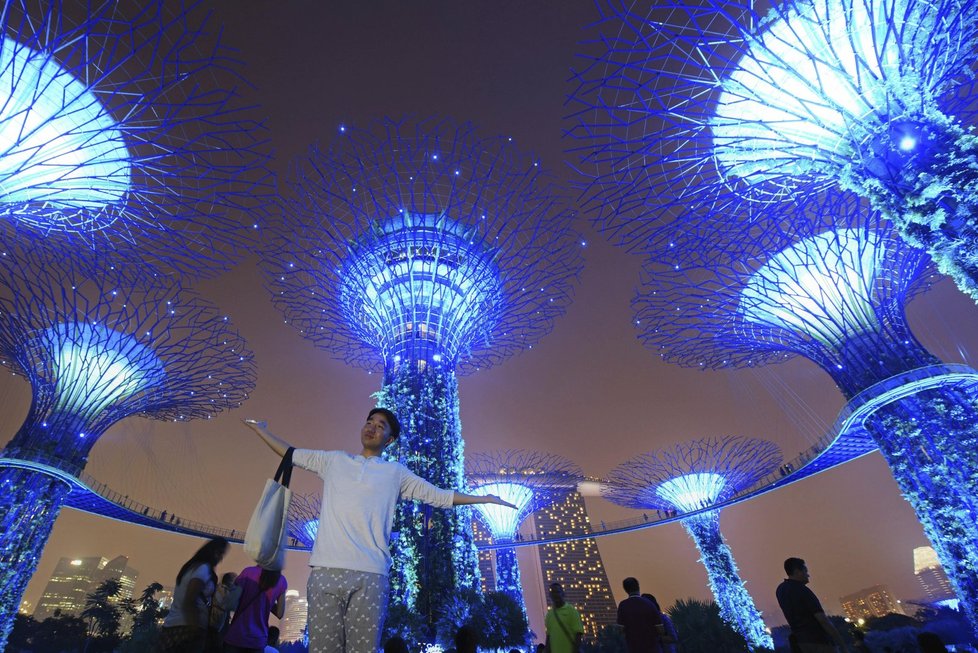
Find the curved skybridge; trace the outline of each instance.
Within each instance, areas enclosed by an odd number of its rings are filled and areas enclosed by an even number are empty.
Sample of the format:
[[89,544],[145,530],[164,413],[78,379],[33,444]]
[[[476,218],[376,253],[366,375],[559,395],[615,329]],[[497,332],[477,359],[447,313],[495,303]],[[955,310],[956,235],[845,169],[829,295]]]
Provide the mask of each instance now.
[[[970,394],[978,393],[978,371],[964,365],[945,364],[918,368],[878,383],[858,395],[843,408],[829,433],[778,469],[724,503],[689,512],[648,511],[629,519],[604,523],[588,531],[535,539],[526,536],[522,540],[479,545],[480,550],[529,546],[599,537],[633,531],[679,521],[695,514],[736,504],[812,476],[873,452],[877,447],[862,425],[879,408],[922,391],[940,388],[951,389]],[[0,457],[0,466],[31,469],[64,481],[71,489],[64,506],[120,521],[185,535],[203,537],[220,536],[239,543],[244,539],[244,528],[227,528],[200,522],[143,504],[107,486],[80,470],[75,473],[61,469],[53,463]],[[304,522],[290,529],[289,550],[310,550],[315,531],[306,526],[310,514],[295,515]],[[602,480],[591,479],[580,482],[577,489],[583,496],[601,496]]]

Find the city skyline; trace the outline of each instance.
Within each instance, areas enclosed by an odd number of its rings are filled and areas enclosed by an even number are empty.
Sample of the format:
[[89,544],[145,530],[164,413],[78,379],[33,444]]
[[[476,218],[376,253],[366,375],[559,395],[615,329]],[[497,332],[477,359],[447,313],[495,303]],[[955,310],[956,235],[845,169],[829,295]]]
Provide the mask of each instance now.
[[[590,14],[587,7],[525,7],[505,2],[489,16],[444,3],[410,12],[389,2],[375,7],[301,8],[286,5],[270,14],[259,7],[220,2],[214,13],[229,26],[225,39],[239,48],[257,88],[252,99],[266,104],[278,152],[277,171],[313,138],[326,140],[338,124],[397,112],[438,110],[461,120],[474,120],[485,132],[511,133],[524,149],[540,152],[545,165],[560,169],[563,147],[559,133],[566,74]],[[763,370],[700,372],[667,365],[642,348],[631,325],[630,300],[638,281],[639,261],[611,247],[583,223],[587,263],[573,306],[541,344],[495,368],[462,380],[464,434],[469,452],[525,446],[566,455],[593,476],[602,476],[625,457],[692,438],[731,433],[776,440],[790,459],[831,428],[843,400],[815,367],[800,360]],[[149,505],[222,526],[243,528],[262,484],[276,462],[237,421],[244,417],[267,418],[272,429],[302,445],[352,450],[379,378],[335,362],[280,323],[251,261],[202,287],[229,314],[257,354],[259,385],[243,408],[201,424],[179,425],[126,421],[110,430],[92,452],[89,472],[109,486]],[[927,542],[878,455],[874,455],[724,511],[724,532],[738,554],[739,566],[770,626],[783,622],[773,597],[784,557],[797,554],[810,562],[813,588],[832,612],[841,612],[836,597],[884,581],[901,598],[916,586],[910,551]],[[706,579],[680,525],[597,539],[616,599],[622,599],[621,578],[634,574],[666,604],[687,596],[709,599]],[[178,568],[199,545],[199,541],[63,511],[38,573],[49,574],[54,561],[78,547],[131,552],[143,579],[170,585]],[[976,347],[976,307],[946,282],[909,305],[915,332],[944,361],[967,361]],[[11,438],[26,409],[24,380],[7,376],[0,386],[0,400],[12,408],[0,420],[0,438]],[[299,29],[303,23],[324,26],[318,49],[298,38],[258,44],[260,33]],[[640,514],[588,499],[592,521],[611,521]],[[304,586],[306,554],[289,554],[286,573],[292,588]],[[513,47],[490,68],[482,51],[501,38]],[[409,48],[411,31],[429,34],[431,51],[424,53]],[[312,86],[293,67],[304,60],[322,75]],[[248,564],[236,546],[220,570],[236,570]],[[315,480],[298,473],[294,482],[304,491],[316,489]],[[470,66],[479,72],[470,79],[453,73]],[[442,78],[459,80],[449,93]],[[28,601],[40,594],[32,582]]]

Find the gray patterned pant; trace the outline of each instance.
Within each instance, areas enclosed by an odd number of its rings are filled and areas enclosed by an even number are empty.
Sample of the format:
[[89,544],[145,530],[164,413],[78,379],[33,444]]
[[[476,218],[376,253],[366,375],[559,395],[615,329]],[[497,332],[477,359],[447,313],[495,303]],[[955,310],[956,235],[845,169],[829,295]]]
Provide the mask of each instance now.
[[377,653],[387,608],[389,586],[388,576],[384,575],[343,569],[314,567],[307,584],[309,646],[309,653]]

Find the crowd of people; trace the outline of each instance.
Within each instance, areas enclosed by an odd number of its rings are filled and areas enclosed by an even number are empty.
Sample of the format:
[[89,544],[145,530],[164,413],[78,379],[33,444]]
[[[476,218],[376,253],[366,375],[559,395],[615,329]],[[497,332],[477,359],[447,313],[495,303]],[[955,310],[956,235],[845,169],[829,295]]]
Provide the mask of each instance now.
[[[269,431],[264,421],[243,420],[279,457],[291,453],[293,465],[317,474],[324,484],[320,524],[309,561],[312,568],[307,585],[309,653],[375,653],[380,649],[388,599],[389,542],[398,500],[416,500],[440,508],[479,503],[516,507],[494,495],[472,495],[433,486],[397,462],[384,459],[381,453],[399,437],[401,428],[396,416],[384,407],[371,410],[360,433],[361,453],[297,449]],[[265,653],[276,650],[278,630],[268,626],[269,615],[283,617],[287,579],[279,572],[251,565],[238,574],[226,573],[218,583],[216,569],[229,547],[225,538],[209,540],[178,570],[172,608],[163,625],[159,653]],[[849,645],[828,619],[815,594],[808,588],[809,572],[804,560],[790,557],[783,563],[786,577],[775,593],[789,627],[792,653],[855,653],[866,648]],[[631,576],[622,582],[627,598],[618,605],[617,622],[622,629],[628,653],[678,653],[679,636],[653,594],[641,593],[639,581]],[[546,614],[544,653],[580,653],[584,629],[578,610],[566,601],[562,584],[555,582],[548,586],[552,607]],[[477,635],[462,627],[456,635],[456,653],[476,653]],[[394,637],[383,644],[384,653],[408,653],[405,641]]]

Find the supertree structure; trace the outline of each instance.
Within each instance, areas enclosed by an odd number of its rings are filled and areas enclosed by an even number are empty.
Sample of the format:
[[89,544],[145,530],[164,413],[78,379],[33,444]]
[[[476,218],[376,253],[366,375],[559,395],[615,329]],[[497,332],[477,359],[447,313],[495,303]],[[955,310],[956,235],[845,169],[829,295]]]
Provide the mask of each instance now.
[[[558,501],[577,489],[578,483],[583,480],[583,473],[578,465],[558,455],[525,450],[506,450],[506,451],[474,453],[466,461],[466,476],[469,488],[481,494],[495,494],[517,506],[516,510],[485,504],[476,505],[479,516],[497,542],[513,542],[520,524],[534,511]],[[525,605],[515,548],[496,548],[496,590],[506,593],[517,600],[525,613]]]
[[0,454],[6,463],[0,467],[0,610],[0,640],[5,641],[23,593],[70,488],[65,476],[76,475],[85,465],[91,448],[111,425],[132,414],[171,422],[203,418],[240,405],[252,388],[256,377],[251,354],[225,317],[207,301],[184,289],[158,285],[140,285],[127,278],[123,283],[114,275],[93,276],[88,266],[77,266],[70,257],[50,258],[31,248],[9,248],[0,259],[0,362],[29,381],[33,397],[26,420]]
[[[773,3],[736,0],[698,0],[693,3],[624,3],[613,0],[600,3],[602,37],[594,41],[594,54],[576,75],[577,87],[571,102],[577,123],[571,131],[581,139],[581,170],[591,178],[588,199],[600,222],[628,245],[643,248],[659,221],[684,222],[691,199],[704,194],[721,205],[731,197],[748,198],[762,206],[840,186],[865,198],[897,227],[907,242],[926,248],[941,271],[953,275],[959,287],[978,300],[978,230],[976,224],[978,141],[971,128],[978,107],[973,70],[978,56],[978,13],[966,0],[789,0]],[[718,223],[726,221],[721,207],[713,216]]]
[[238,65],[219,41],[219,29],[210,24],[208,3],[191,1],[122,3],[109,0],[79,3],[9,0],[0,14],[0,205],[3,221],[0,233],[4,244],[25,238],[99,256],[102,266],[115,252],[136,253],[148,272],[201,276],[225,269],[252,239],[274,192],[263,128],[239,95]]
[[[345,361],[385,375],[377,403],[396,412],[403,425],[403,436],[387,453],[439,487],[463,487],[463,445],[459,415],[457,375],[492,365],[539,340],[566,307],[582,260],[579,241],[570,228],[571,216],[557,187],[535,160],[519,153],[509,138],[480,137],[471,125],[442,120],[384,119],[367,129],[340,128],[340,135],[328,149],[315,148],[296,165],[281,231],[263,257],[274,302],[301,334]],[[440,604],[463,588],[477,589],[477,570],[468,510],[436,511],[428,518],[420,507],[408,503],[400,507],[394,528],[400,533],[393,547],[392,598],[436,623]]]
[[617,504],[638,509],[662,509],[696,513],[681,522],[700,551],[712,591],[720,608],[721,616],[744,636],[752,649],[774,648],[773,641],[752,599],[739,575],[733,556],[720,531],[719,522],[720,510],[705,510],[725,501],[776,469],[782,462],[781,451],[776,445],[761,439],[728,436],[687,442],[672,448],[642,454],[616,467],[608,476],[602,490],[604,497]]
[[695,231],[675,240],[674,257],[649,264],[643,288],[634,305],[642,340],[667,360],[704,369],[761,365],[801,355],[818,364],[835,382],[853,407],[865,415],[859,425],[876,443],[931,540],[970,618],[974,619],[978,596],[978,530],[974,525],[978,509],[978,427],[978,398],[969,383],[925,349],[911,331],[904,314],[907,300],[927,288],[934,276],[926,253],[901,241],[889,224],[852,197],[827,195],[822,201],[809,203],[790,216],[768,216],[772,222],[786,228],[756,232],[749,223],[730,233],[728,243],[712,246],[712,260],[702,252],[707,245]]

